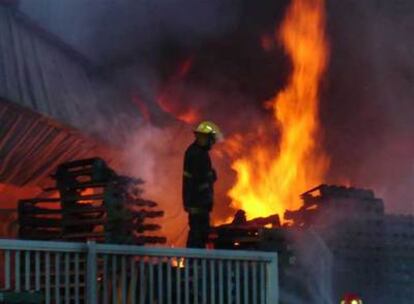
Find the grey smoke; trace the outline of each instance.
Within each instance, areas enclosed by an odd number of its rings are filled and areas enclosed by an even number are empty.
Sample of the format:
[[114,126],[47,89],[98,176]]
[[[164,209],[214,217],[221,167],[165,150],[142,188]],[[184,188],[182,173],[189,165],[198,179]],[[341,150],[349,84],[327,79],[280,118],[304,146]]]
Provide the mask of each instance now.
[[[177,60],[169,48],[163,53],[167,42],[200,56],[201,68],[209,77],[200,80],[198,92],[208,92],[229,83],[234,87],[228,92],[220,92],[220,96],[230,96],[224,101],[231,104],[230,109],[239,108],[257,109],[263,99],[272,96],[282,84],[286,58],[270,54],[268,60],[256,61],[251,56],[261,50],[250,48],[256,40],[247,40],[264,32],[270,32],[281,16],[288,1],[275,5],[273,0],[260,1],[256,3],[240,0],[188,1],[182,0],[139,1],[49,0],[20,0],[20,9],[41,25],[57,35],[98,65],[117,62],[134,57],[133,64],[117,73],[117,79],[123,86],[122,91],[136,90],[157,115],[163,115],[153,103],[156,89],[165,81],[164,63]],[[331,156],[332,164],[327,183],[350,181],[352,185],[371,188],[386,201],[386,207],[389,212],[414,213],[414,118],[414,41],[411,36],[414,29],[414,3],[408,0],[328,0],[328,31],[331,48],[331,61],[323,89],[321,119],[325,134],[325,148]],[[231,49],[230,55],[217,45],[209,49],[210,42],[226,40],[230,37],[235,40],[233,33],[240,36],[240,45]],[[212,102],[211,108],[206,107],[207,113],[217,115],[217,102]],[[273,69],[266,70],[270,62],[276,65]],[[274,18],[262,18],[270,13],[274,13]],[[221,102],[220,111],[226,111],[226,106]],[[235,92],[245,98],[233,98]],[[222,78],[220,82],[210,79]]]
[[227,33],[233,30],[238,20],[238,0],[211,0],[207,1],[199,0],[160,0],[156,1],[148,0],[35,0],[20,0],[19,9],[45,28],[53,33],[72,46],[98,65],[104,64],[118,59],[125,56],[133,56],[142,52],[158,52],[160,40],[167,38],[178,41],[184,45],[193,45],[199,41]]
[[322,110],[322,122],[325,128],[327,148],[332,156],[331,178],[335,180],[348,179],[353,185],[371,188],[381,197],[385,199],[388,212],[414,213],[414,207],[414,86],[414,42],[412,35],[414,28],[414,2],[405,0],[393,1],[367,1],[328,1],[328,26],[330,34],[332,51],[330,67],[326,85],[326,93]]

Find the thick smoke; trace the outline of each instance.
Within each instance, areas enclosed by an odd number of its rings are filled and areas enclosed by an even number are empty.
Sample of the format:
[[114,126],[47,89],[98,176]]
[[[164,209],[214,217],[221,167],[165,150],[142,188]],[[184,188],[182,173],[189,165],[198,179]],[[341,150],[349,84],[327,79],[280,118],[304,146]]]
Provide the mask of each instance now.
[[349,181],[352,185],[372,188],[378,196],[384,198],[388,212],[414,213],[414,143],[413,139],[414,123],[414,93],[413,89],[414,71],[412,32],[414,28],[414,5],[412,1],[338,1],[328,1],[328,28],[331,39],[332,56],[325,91],[326,92],[322,109],[327,149],[332,158],[331,179],[335,181]]
[[[145,196],[159,202],[166,213],[163,229],[171,245],[184,245],[187,226],[181,204],[181,176],[183,151],[192,140],[190,125],[176,119],[174,113],[168,113],[156,101],[166,87],[177,112],[189,107],[196,109],[200,119],[206,118],[214,120],[222,126],[228,139],[235,134],[242,134],[241,144],[248,145],[255,140],[253,130],[271,118],[262,106],[263,102],[275,95],[284,85],[290,66],[289,60],[278,45],[262,45],[263,34],[271,35],[283,16],[287,1],[265,0],[156,1],[36,0],[20,0],[20,9],[61,38],[103,69],[118,86],[125,98],[119,102],[131,102],[141,110],[141,127],[131,131],[129,139],[122,147],[125,173],[142,177],[146,180]],[[349,183],[355,186],[372,188],[378,196],[384,198],[389,212],[414,213],[414,90],[414,43],[412,36],[414,29],[414,3],[409,0],[327,0],[328,20],[327,25],[331,50],[330,63],[323,87],[321,118],[327,154],[331,156],[331,167],[326,182]],[[232,214],[226,194],[234,179],[230,159],[220,147],[213,155],[219,174],[220,182],[217,186],[215,218],[221,220]],[[329,253],[305,239],[300,239],[298,250],[310,278],[324,277],[329,283],[330,264],[320,267],[326,260],[315,263],[315,257],[328,257]],[[314,279],[308,289],[315,297],[315,303],[330,303],[329,287]],[[172,79],[182,63],[190,58],[192,62],[189,72],[177,79]],[[293,297],[291,303],[300,303]],[[283,295],[289,298],[295,293]]]
[[[262,107],[263,102],[276,94],[284,84],[291,64],[278,45],[269,45],[264,50],[260,42],[264,34],[271,35],[283,16],[288,1],[265,0],[258,3],[245,0],[209,1],[106,1],[98,2],[91,0],[59,1],[45,0],[33,2],[22,0],[20,8],[104,69],[117,83],[126,97],[124,102],[134,102],[148,113],[141,121],[147,123],[124,148],[130,160],[136,155],[145,163],[153,161],[160,176],[150,175],[137,162],[136,174],[148,179],[150,184],[163,185],[170,179],[161,173],[164,165],[170,170],[181,170],[182,152],[191,141],[188,137],[190,126],[176,120],[173,113],[166,113],[157,102],[157,98],[168,83],[169,92],[184,107],[196,108],[201,118],[213,119],[224,126],[224,131],[228,137],[236,133],[245,134],[270,117]],[[325,148],[331,159],[331,168],[326,182],[349,183],[355,186],[371,188],[386,201],[387,210],[394,212],[414,212],[414,163],[413,118],[414,110],[412,82],[414,78],[412,33],[414,5],[409,1],[366,0],[327,0],[328,16],[328,31],[331,49],[330,63],[323,87],[321,122],[324,130]],[[232,180],[229,160],[221,157],[219,167],[224,169],[218,191],[223,217],[230,212],[224,195]],[[186,76],[171,83],[171,77],[188,58],[192,58],[191,68]],[[180,202],[179,187],[174,190],[176,204]],[[160,157],[166,155],[172,159],[166,164]],[[175,138],[165,144],[166,138]],[[149,144],[154,139],[158,144]],[[178,127],[182,132],[174,133]],[[146,131],[153,136],[144,135]]]
[[[201,45],[189,46],[178,40],[163,42],[171,52],[165,52],[164,56],[147,61],[137,57],[129,67],[117,69],[116,78],[123,91],[129,92],[133,101],[140,108],[147,126],[136,135],[138,145],[127,142],[124,150],[131,155],[139,155],[143,159],[154,162],[153,173],[148,175],[138,163],[134,173],[145,178],[148,182],[146,189],[148,194],[162,190],[165,184],[170,191],[165,191],[172,194],[166,203],[165,196],[157,196],[165,209],[181,208],[181,181],[182,161],[184,150],[192,142],[191,127],[201,119],[210,119],[222,126],[226,137],[231,138],[235,133],[245,135],[242,144],[254,143],[257,139],[252,129],[257,131],[259,126],[271,121],[270,115],[263,110],[263,102],[274,95],[278,88],[282,86],[289,65],[280,49],[274,46],[270,53],[262,49],[261,42],[262,33],[273,33],[276,21],[284,14],[279,3],[277,9],[273,6],[275,13],[265,14],[266,18],[262,19],[262,14],[256,11],[253,15],[257,23],[249,23],[247,15],[241,14],[238,29],[222,37],[223,31],[214,39],[205,42]],[[219,144],[213,155],[215,164],[219,174],[220,182],[217,186],[215,208],[213,217],[217,223],[233,214],[226,192],[234,182],[234,172],[230,169],[231,163],[229,156]],[[197,114],[194,120],[186,124],[175,119],[183,109],[193,109]],[[164,95],[172,109],[166,112],[158,102],[160,95]],[[180,72],[182,64],[190,62],[186,73]],[[244,7],[245,14],[251,9],[249,4]],[[164,172],[172,172],[176,175],[172,178]],[[144,135],[147,130],[153,135],[149,137]],[[153,140],[158,141],[156,145],[149,142]]]
[[232,31],[237,24],[239,12],[239,0],[213,0],[207,1],[169,0],[153,1],[143,0],[139,1],[133,0],[102,1],[90,0],[40,0],[36,1],[26,0],[20,0],[19,9],[41,25],[56,35],[83,54],[91,61],[98,65],[118,64],[133,57],[155,55],[160,52],[162,44],[168,40],[179,43],[184,46],[197,44],[204,40],[216,37]]
[[142,128],[134,133],[130,140],[123,155],[123,159],[128,166],[124,167],[125,173],[145,177],[145,183],[143,187],[144,191],[144,196],[152,199],[161,204],[161,208],[166,212],[162,227],[162,234],[168,237],[169,244],[176,246],[182,246],[185,244],[187,228],[185,215],[182,211],[181,196],[181,176],[182,169],[181,158],[182,150],[179,148],[186,145],[189,141],[188,135],[184,127],[177,124],[166,129],[161,129],[146,123]]
[[285,281],[281,283],[281,302],[289,304],[313,303],[316,304],[332,304],[338,302],[333,299],[332,288],[332,280],[333,258],[332,254],[318,233],[310,229],[307,231],[302,230],[296,231],[292,230],[288,233],[295,255],[295,259],[292,261],[294,266],[287,267],[281,276]]

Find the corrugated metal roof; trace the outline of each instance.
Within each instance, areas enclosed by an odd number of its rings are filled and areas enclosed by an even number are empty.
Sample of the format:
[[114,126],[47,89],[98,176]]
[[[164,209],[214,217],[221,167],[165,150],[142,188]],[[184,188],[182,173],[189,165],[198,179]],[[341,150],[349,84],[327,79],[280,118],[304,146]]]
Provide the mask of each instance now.
[[139,123],[139,112],[126,95],[108,80],[89,73],[89,71],[61,49],[15,18],[13,10],[7,7],[0,6],[0,96],[20,105],[76,128],[88,134],[93,134],[112,142],[116,141],[120,142],[124,141],[124,137]]
[[22,186],[41,183],[60,163],[70,160],[87,157],[91,157],[105,154],[98,143],[69,128],[43,116],[6,101],[0,99],[0,182]]

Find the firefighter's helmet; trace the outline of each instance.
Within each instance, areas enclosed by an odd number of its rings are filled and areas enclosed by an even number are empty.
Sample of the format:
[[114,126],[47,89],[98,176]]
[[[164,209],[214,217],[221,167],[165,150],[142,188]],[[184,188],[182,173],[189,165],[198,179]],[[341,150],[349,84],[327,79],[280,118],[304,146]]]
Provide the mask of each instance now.
[[346,294],[345,294],[341,300],[340,304],[363,304],[362,300],[358,295],[350,293]]
[[221,140],[223,137],[222,133],[219,127],[214,123],[210,121],[202,121],[198,126],[193,129],[194,132],[197,133],[206,134],[210,134],[214,136],[216,140]]

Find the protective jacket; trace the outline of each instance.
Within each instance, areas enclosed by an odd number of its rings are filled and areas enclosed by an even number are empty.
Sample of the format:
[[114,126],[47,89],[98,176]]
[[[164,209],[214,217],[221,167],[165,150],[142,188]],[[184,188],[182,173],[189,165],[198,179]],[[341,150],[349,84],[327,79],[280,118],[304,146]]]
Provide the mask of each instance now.
[[213,206],[213,198],[214,194],[213,185],[217,178],[215,171],[212,167],[211,160],[208,152],[210,148],[206,147],[202,147],[195,142],[189,146],[185,153],[184,162],[183,187],[183,202],[185,210],[191,209],[201,212],[205,211],[210,212]]

